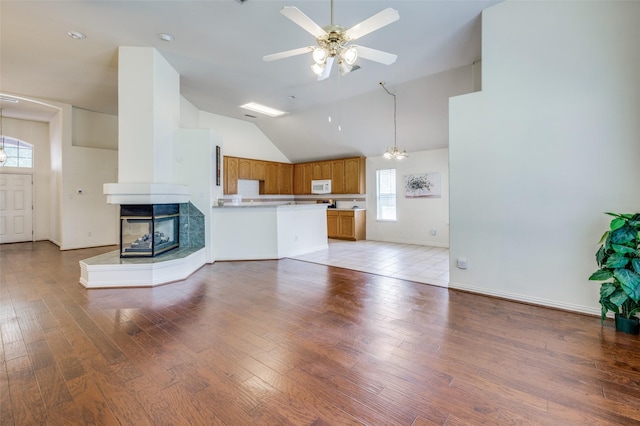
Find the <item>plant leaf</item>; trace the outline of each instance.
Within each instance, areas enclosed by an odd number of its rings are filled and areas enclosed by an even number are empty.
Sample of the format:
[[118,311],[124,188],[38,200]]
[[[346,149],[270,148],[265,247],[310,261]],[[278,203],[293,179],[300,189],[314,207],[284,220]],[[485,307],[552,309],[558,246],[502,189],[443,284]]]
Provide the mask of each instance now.
[[626,221],[625,219],[621,218],[618,217],[618,218],[612,220],[610,224],[610,230],[613,231],[614,231],[621,228],[625,225]]
[[604,270],[599,270],[593,273],[589,278],[589,280],[600,281],[608,280],[609,279],[613,277],[613,275],[612,271],[602,269]]
[[637,251],[633,248],[625,245],[616,244],[612,244],[611,246],[614,251],[619,254],[625,254],[634,253]]
[[608,283],[603,283],[600,288],[600,292],[601,300],[607,298],[618,289],[618,286],[611,282],[606,282]]
[[605,231],[598,243],[599,244],[603,244],[606,240],[609,235],[610,231],[606,230],[608,231]]
[[615,244],[623,244],[633,241],[637,236],[637,230],[629,226],[626,225],[611,232],[611,242]]
[[629,259],[617,253],[612,253],[609,257],[606,262],[605,267],[614,269],[623,268],[629,263]]
[[[619,307],[626,301],[630,298],[629,297],[624,291],[617,291],[611,295],[608,300],[616,306]],[[616,309],[615,312],[619,312]]]
[[636,273],[640,274],[640,258],[635,258],[631,260],[633,268],[634,269]]
[[606,251],[604,247],[605,246],[601,246],[597,252],[596,255],[596,259],[598,266],[602,266],[606,256]]
[[640,301],[640,275],[630,270],[626,269],[616,269],[613,273],[615,277],[620,283],[622,288],[628,295],[636,303]]

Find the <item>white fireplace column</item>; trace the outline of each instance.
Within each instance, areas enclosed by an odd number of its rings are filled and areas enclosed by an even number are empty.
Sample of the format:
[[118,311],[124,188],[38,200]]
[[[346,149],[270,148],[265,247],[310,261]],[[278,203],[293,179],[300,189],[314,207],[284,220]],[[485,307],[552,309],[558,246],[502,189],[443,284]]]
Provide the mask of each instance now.
[[189,190],[187,186],[174,184],[173,166],[174,160],[174,138],[180,122],[180,75],[160,54],[156,49],[145,47],[119,47],[118,68],[118,124],[119,130],[118,153],[118,183],[108,183],[103,186],[109,204],[140,204],[183,203],[189,201]]

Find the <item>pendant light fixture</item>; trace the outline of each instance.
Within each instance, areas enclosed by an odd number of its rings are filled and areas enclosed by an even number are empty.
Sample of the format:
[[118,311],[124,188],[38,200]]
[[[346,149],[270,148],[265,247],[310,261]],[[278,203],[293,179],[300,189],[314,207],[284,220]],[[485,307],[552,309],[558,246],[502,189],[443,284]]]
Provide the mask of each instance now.
[[4,134],[2,129],[3,119],[3,108],[0,108],[0,136],[1,140],[0,153],[0,164],[4,164],[8,157],[8,155],[5,150],[5,141]]
[[384,81],[379,83],[386,92],[394,98],[394,143],[393,147],[388,147],[383,156],[386,159],[398,159],[398,160],[409,157],[404,148],[400,150],[397,145],[397,114],[396,93],[391,93],[386,87]]

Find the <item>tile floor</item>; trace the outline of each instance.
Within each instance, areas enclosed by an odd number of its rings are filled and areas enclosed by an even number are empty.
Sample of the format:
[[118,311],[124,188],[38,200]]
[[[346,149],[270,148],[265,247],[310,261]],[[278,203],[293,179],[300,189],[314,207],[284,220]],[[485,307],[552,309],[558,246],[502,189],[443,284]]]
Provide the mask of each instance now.
[[444,287],[448,287],[449,277],[449,249],[445,248],[364,240],[355,242],[330,239],[328,249],[318,251],[294,257],[294,259],[355,270]]

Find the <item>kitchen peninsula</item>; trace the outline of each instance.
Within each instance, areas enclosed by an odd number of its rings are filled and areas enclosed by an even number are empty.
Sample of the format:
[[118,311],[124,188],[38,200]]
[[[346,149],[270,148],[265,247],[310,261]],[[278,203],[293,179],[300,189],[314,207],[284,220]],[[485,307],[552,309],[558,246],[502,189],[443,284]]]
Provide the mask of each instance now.
[[242,260],[275,259],[300,255],[328,247],[326,204],[283,204],[271,205],[264,203],[245,203],[238,205],[213,206],[212,210],[213,244],[213,255],[215,260]]

